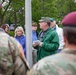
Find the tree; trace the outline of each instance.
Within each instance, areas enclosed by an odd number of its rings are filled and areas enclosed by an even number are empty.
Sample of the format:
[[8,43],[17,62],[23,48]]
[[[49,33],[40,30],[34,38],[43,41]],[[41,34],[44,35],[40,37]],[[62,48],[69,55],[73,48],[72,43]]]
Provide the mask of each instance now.
[[[25,3],[24,0],[19,0],[19,1],[18,0],[2,0],[1,4],[3,5],[2,10],[0,10],[0,20],[2,21],[0,22],[2,24],[5,23],[9,21],[15,23],[15,26],[17,26],[18,23],[23,23],[24,26],[24,9],[23,9],[24,8],[24,4]],[[20,17],[19,15],[21,15]],[[4,4],[5,3],[5,4]],[[21,17],[21,18],[20,18]],[[23,18],[23,19],[22,18]],[[22,21],[21,20],[22,20]],[[21,25],[22,25],[22,24]]]
[[[6,5],[8,3],[8,5],[5,6],[4,9],[3,9],[3,7],[1,7],[1,10],[0,10],[0,24],[3,24],[4,21],[4,16],[5,16],[5,14],[12,1],[12,0],[9,1],[6,0]],[[1,4],[1,6],[2,6],[3,3],[5,2],[5,0],[2,0],[2,2],[0,4]],[[3,9],[3,10],[2,10]]]
[[40,18],[45,16],[46,18],[46,16],[49,17],[57,17],[57,13],[58,11],[56,7],[55,6],[55,0],[32,0],[32,16],[34,21],[38,21]]
[[[76,0],[70,0],[72,1],[68,0],[32,0],[32,21],[34,21],[38,22],[38,20],[42,17],[47,17],[45,16],[49,17],[53,17],[57,20],[62,20],[63,16],[70,12],[75,11],[76,11],[76,3],[74,1]],[[16,28],[18,24],[19,25],[23,26],[25,23],[25,6],[24,2],[25,4],[24,0],[1,0],[0,7],[1,5],[0,10],[0,24],[5,23],[10,23],[8,24],[12,23],[16,24],[15,25]]]
[[73,11],[76,11],[76,2],[75,4],[74,0],[69,1],[71,0],[56,0],[56,4],[55,5],[58,10],[58,13],[60,20],[67,14]]

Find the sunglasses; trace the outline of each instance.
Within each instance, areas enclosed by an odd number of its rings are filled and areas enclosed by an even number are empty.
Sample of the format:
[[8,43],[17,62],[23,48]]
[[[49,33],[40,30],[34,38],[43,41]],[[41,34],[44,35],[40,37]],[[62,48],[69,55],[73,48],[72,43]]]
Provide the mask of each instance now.
[[51,20],[49,21],[53,22],[53,20]]

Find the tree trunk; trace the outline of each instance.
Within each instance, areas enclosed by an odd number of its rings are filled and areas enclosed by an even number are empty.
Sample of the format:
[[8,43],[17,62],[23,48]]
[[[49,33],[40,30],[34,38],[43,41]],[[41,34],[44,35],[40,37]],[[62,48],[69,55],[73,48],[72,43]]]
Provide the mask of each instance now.
[[17,26],[17,17],[15,9],[14,11],[14,17],[15,29]]

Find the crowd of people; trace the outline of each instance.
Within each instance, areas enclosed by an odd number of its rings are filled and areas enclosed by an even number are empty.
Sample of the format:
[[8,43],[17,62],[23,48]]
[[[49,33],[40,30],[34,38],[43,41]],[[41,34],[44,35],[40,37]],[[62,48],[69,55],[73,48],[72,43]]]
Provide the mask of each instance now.
[[26,53],[26,35],[25,35],[23,27],[19,26],[15,29],[15,33],[14,37],[10,36],[8,32],[9,30],[9,25],[7,24],[2,24],[0,27],[0,74],[3,75],[74,75],[76,74],[75,70],[76,70],[75,64],[76,66],[76,55],[75,57],[76,51],[76,20],[76,12],[72,12],[68,14],[67,14],[63,19],[61,23],[63,26],[63,28],[59,27],[57,24],[55,19],[51,17],[41,17],[41,19],[39,21],[39,26],[41,30],[40,32],[37,31],[38,25],[36,22],[32,22],[32,50],[33,64],[35,64],[30,71],[29,63],[27,62]]

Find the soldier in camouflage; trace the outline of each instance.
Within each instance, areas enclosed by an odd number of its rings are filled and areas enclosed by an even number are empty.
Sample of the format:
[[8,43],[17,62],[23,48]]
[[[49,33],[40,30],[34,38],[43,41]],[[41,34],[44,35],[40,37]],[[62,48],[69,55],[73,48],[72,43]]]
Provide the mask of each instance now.
[[65,45],[65,49],[60,52],[60,53],[50,56],[47,57],[41,60],[36,64],[35,65],[31,70],[28,75],[76,75],[76,12],[72,12],[70,13],[64,17],[63,21],[62,19],[63,30],[63,34]]
[[27,62],[23,54],[22,56],[20,53],[21,52],[20,49],[20,44],[12,37],[11,37],[7,34],[5,32],[1,27],[0,29],[0,75],[27,75],[27,72],[29,69]]

